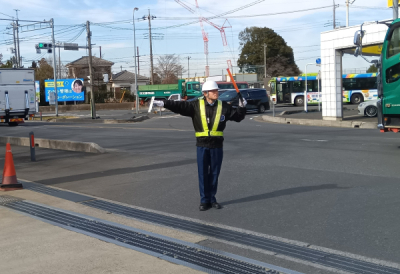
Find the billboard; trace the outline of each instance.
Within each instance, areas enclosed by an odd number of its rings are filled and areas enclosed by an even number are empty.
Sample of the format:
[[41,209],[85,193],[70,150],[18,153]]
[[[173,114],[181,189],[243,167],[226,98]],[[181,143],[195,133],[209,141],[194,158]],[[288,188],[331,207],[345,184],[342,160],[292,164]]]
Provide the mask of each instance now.
[[35,81],[35,88],[36,98],[36,102],[39,102],[40,104],[40,81]]
[[[393,7],[393,0],[388,0],[388,8],[389,8]],[[400,3],[400,0],[397,1]]]
[[[71,101],[83,101],[85,100],[83,88],[83,83],[84,83],[83,79],[57,79],[58,102]],[[49,102],[50,97],[49,93],[54,93],[54,80],[45,80],[45,94],[46,102]]]

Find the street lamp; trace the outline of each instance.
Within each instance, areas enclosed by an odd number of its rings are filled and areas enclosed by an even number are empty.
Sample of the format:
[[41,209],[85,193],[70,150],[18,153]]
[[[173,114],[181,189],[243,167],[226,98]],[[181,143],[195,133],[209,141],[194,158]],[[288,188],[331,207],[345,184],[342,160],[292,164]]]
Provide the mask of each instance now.
[[308,63],[307,65],[306,63],[305,70],[305,86],[304,101],[303,99],[304,103],[304,111],[307,112],[308,112],[308,107],[307,102],[308,104],[307,93],[308,89],[307,82],[307,66],[310,65],[315,65],[315,63]]
[[189,82],[190,74],[189,61],[191,58],[190,56],[187,57],[188,61],[188,80]]
[[135,82],[136,100],[136,114],[139,114],[139,97],[137,81],[137,72],[136,49],[136,43],[135,26],[135,22],[134,13],[139,10],[136,6],[133,10],[133,23],[134,41],[134,51],[135,73]]

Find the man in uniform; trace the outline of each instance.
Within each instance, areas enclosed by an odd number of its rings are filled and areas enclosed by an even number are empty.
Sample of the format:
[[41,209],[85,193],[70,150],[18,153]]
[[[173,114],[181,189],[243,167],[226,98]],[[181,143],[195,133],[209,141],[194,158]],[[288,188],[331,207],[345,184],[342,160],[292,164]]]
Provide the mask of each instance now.
[[218,185],[218,179],[221,168],[223,156],[223,131],[228,120],[239,122],[245,118],[246,111],[245,107],[247,103],[245,99],[239,100],[239,107],[235,109],[229,104],[218,100],[218,84],[214,81],[208,81],[203,84],[202,91],[204,96],[200,97],[196,100],[190,102],[184,101],[174,101],[170,100],[164,101],[154,101],[153,106],[164,107],[174,112],[182,115],[191,117],[195,131],[196,139],[199,186],[201,200],[199,210],[204,211],[212,208],[219,209],[221,208],[215,197]]

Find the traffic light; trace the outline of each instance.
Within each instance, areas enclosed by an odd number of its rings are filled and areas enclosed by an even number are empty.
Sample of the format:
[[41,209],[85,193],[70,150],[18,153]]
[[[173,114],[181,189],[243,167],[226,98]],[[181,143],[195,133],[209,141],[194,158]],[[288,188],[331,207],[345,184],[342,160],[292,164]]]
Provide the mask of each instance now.
[[41,50],[42,49],[47,50],[48,53],[52,53],[52,49],[53,47],[52,43],[40,43],[37,45],[37,49]]

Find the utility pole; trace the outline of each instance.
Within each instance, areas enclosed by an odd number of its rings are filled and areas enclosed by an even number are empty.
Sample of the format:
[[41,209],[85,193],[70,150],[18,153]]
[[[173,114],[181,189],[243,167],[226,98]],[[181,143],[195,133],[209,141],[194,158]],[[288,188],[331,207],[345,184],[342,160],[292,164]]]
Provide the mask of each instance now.
[[393,0],[393,17],[394,21],[396,19],[398,19],[398,0]]
[[18,51],[17,52],[17,68],[21,67],[20,53],[19,36],[19,32],[18,15],[18,11],[20,10],[16,9],[15,8],[16,14],[16,19],[17,17],[16,24],[16,31],[17,47]]
[[102,57],[101,46],[99,46],[100,55],[100,59],[102,59]]
[[16,26],[14,20],[12,24],[13,28],[13,32],[14,46],[14,52],[15,56],[14,67],[16,68],[18,67],[17,62],[18,58],[17,53],[16,38]]
[[189,60],[192,58],[190,56],[186,57],[188,58],[188,81],[190,77],[190,71],[189,64]]
[[346,27],[349,27],[349,5],[353,4],[355,1],[356,0],[353,0],[350,4],[350,0],[346,0]]
[[137,61],[138,75],[140,75],[140,71],[139,58],[139,47],[137,47]]
[[57,80],[57,71],[56,60],[55,49],[55,45],[54,26],[54,22],[53,17],[50,21],[52,29],[52,42],[53,48],[52,46],[53,60],[53,68],[54,84],[55,102],[55,108],[56,116],[58,116],[58,99]]
[[[61,42],[59,42],[58,53],[59,55],[58,58],[59,56],[58,60],[59,58],[58,62],[59,60],[58,64],[59,62],[59,67],[58,72],[59,70],[58,77],[60,80],[61,78],[61,63],[60,52]],[[66,102],[63,103],[66,104]]]
[[89,84],[91,91],[91,103],[92,115],[92,119],[96,119],[96,111],[95,104],[93,87],[93,83],[94,79],[92,73],[92,48],[91,39],[90,22],[88,21],[86,22],[87,34],[88,45],[89,59],[89,70],[90,84]]
[[151,22],[152,16],[150,14],[150,9],[148,10],[149,12],[148,18],[149,26],[149,33],[150,49],[150,54],[151,70],[151,84],[154,84],[153,73],[154,73],[153,70],[154,69],[153,66],[153,58],[152,47],[152,43],[151,26]]
[[335,1],[333,0],[333,29],[336,29],[336,25],[335,12],[336,6],[335,5]]
[[267,78],[266,61],[266,50],[267,46],[264,42],[264,78]]
[[133,25],[134,43],[134,51],[135,73],[135,88],[136,98],[135,102],[136,114],[139,114],[139,97],[137,79],[137,74],[136,57],[136,41],[135,20],[134,16],[135,12],[136,11],[140,9],[136,7],[133,10]]

